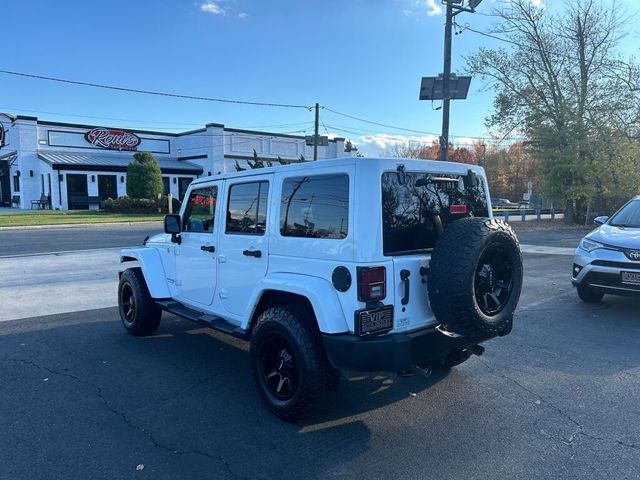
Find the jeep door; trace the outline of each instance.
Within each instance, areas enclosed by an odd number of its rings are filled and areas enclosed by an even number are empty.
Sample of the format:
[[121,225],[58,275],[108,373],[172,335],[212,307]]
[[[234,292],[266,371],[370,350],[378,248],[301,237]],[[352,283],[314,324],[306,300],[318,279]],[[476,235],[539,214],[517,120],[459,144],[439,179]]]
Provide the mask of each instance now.
[[262,175],[254,178],[240,178],[227,181],[225,200],[225,221],[221,229],[219,239],[219,274],[220,284],[219,293],[220,301],[224,309],[231,314],[240,316],[244,314],[248,307],[248,300],[255,285],[266,275],[268,264],[268,250],[269,244],[266,226],[269,216],[269,194],[272,175]]
[[206,306],[212,303],[216,287],[217,270],[216,255],[216,238],[219,221],[217,217],[219,182],[212,182],[202,186],[197,186],[190,191],[182,217],[182,224],[181,243],[175,248],[176,280],[176,287],[179,293],[178,299],[186,303]]

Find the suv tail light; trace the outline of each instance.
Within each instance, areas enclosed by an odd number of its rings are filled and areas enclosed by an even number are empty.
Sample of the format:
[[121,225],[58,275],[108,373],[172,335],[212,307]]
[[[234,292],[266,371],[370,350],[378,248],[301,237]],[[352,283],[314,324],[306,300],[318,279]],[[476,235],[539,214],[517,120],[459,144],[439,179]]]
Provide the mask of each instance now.
[[452,204],[454,205],[450,205],[449,209],[451,214],[467,214],[468,212],[468,206],[464,204]]
[[358,300],[364,302],[383,300],[386,296],[386,271],[385,267],[357,267],[358,291]]

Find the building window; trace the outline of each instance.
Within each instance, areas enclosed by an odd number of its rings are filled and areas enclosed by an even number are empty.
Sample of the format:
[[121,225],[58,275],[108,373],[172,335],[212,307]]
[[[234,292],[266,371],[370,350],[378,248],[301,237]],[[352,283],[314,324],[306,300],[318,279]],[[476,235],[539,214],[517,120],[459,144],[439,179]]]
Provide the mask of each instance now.
[[321,238],[326,239],[341,239],[346,238],[348,231],[349,199],[349,177],[345,174],[332,174],[330,175],[304,176],[285,179],[283,183],[280,212],[280,232],[282,236]]
[[18,175],[14,175],[13,178],[13,188],[14,192],[20,192],[20,179]]
[[163,195],[168,195],[170,192],[170,178],[168,177],[162,177],[163,187]]
[[237,233],[259,235],[263,235],[265,231],[268,194],[269,187],[268,182],[254,182],[234,185],[230,188],[226,222],[226,233]]
[[185,211],[183,222],[185,232],[212,232],[215,218],[215,211],[217,199],[217,186],[204,188],[194,189],[191,193]]

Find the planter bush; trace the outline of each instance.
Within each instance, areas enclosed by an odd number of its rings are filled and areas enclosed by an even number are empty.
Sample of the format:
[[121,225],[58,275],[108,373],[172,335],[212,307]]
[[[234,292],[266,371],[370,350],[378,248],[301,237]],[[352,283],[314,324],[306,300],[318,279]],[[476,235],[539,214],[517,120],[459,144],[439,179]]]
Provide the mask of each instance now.
[[[116,199],[108,199],[101,203],[101,209],[115,213],[168,213],[168,196],[163,195],[156,199],[142,199],[132,198],[128,196],[123,196]],[[178,213],[181,205],[178,199],[173,198],[173,213]]]

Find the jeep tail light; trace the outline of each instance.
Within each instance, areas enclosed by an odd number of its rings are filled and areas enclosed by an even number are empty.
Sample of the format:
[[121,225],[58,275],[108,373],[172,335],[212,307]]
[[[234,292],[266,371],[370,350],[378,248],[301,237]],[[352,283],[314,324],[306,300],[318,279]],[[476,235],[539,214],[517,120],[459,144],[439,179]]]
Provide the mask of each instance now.
[[454,204],[449,206],[449,209],[450,213],[455,215],[458,214],[467,214],[468,212],[468,206],[463,204]]
[[364,302],[383,300],[386,296],[386,271],[385,267],[357,267],[358,289],[358,300]]

